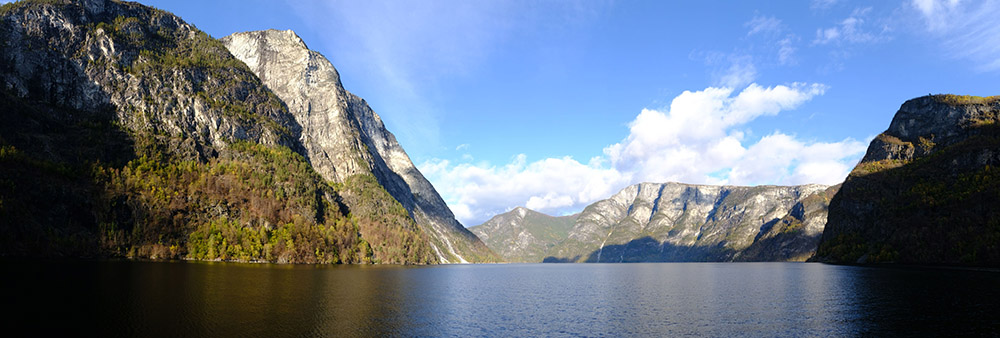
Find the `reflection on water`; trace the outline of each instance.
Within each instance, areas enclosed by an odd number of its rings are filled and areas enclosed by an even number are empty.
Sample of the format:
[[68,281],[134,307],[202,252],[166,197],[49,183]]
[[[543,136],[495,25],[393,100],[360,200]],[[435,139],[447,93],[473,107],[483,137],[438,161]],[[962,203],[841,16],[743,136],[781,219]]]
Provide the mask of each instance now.
[[388,266],[308,266],[170,262],[86,262],[2,261],[3,304],[16,312],[4,320],[42,335],[61,334],[119,336],[502,336],[660,336],[672,335],[737,336],[831,336],[923,334],[938,335],[992,335],[1000,328],[1000,317],[992,312],[1000,302],[1000,272],[920,268],[868,268],[796,263],[709,263],[492,265],[412,267]]

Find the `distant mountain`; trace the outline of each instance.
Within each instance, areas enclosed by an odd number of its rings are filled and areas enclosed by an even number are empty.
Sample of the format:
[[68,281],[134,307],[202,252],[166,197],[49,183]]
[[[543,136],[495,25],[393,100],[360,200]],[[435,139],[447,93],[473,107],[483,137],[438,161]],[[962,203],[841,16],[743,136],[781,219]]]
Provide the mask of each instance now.
[[[0,6],[0,154],[0,256],[117,256],[141,258],[320,263],[427,263],[495,260],[487,247],[458,225],[432,188],[411,165],[404,152],[363,101],[343,91],[331,65],[290,33],[275,33],[288,37],[271,45],[254,45],[265,51],[251,69],[221,43],[169,13],[134,3],[103,0],[79,1],[21,1]],[[304,58],[298,63],[270,62],[290,56]],[[291,81],[284,87],[272,81],[279,78]]]
[[[337,70],[324,56],[312,50],[292,31],[267,30],[234,34],[220,39],[233,55],[247,64],[263,83],[287,104],[290,112],[302,130],[300,138],[310,162],[320,175],[329,181],[345,184],[345,202],[350,206],[367,205],[371,202],[359,198],[363,195],[362,177],[373,177],[395,200],[399,201],[420,228],[427,234],[435,254],[441,262],[459,263],[496,261],[496,257],[480,240],[460,224],[434,188],[415,167],[395,138],[385,127],[379,116],[363,100],[343,88]],[[366,226],[376,215],[357,215],[362,217],[361,230],[362,236],[371,237],[382,231],[378,226]]]
[[548,251],[558,243],[567,238],[579,214],[567,216],[555,217],[544,214],[522,207],[518,207],[510,211],[493,217],[485,223],[469,228],[474,233],[507,262],[541,262],[546,256]]
[[932,95],[909,100],[900,107],[886,130],[872,141],[864,158],[853,170],[830,205],[829,220],[816,256],[816,260],[840,263],[866,263],[889,262],[925,264],[947,264],[1000,265],[1000,173],[997,168],[1000,161],[1000,97],[978,97],[947,95]]
[[491,248],[510,261],[538,262],[540,257],[547,262],[648,262],[671,261],[802,261],[812,256],[826,221],[827,205],[840,186],[807,185],[786,187],[780,186],[764,186],[750,187],[694,185],[675,183],[643,183],[628,187],[608,199],[591,204],[578,215],[568,231],[564,230],[569,219],[553,219],[522,208],[500,215],[473,229]]

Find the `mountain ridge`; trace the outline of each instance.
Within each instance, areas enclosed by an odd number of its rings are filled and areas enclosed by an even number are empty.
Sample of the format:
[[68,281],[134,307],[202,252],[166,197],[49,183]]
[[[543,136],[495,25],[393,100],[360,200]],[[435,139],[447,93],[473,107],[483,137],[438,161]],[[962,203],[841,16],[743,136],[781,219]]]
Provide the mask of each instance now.
[[499,255],[507,261],[516,262],[540,262],[544,257],[545,252],[558,241],[565,238],[579,214],[555,217],[519,206],[506,213],[496,215],[482,224],[468,228],[474,233]]
[[482,242],[457,221],[438,193],[413,164],[392,133],[387,130],[378,114],[373,111],[364,100],[343,88],[339,75],[332,63],[319,53],[309,49],[303,40],[292,31],[267,30],[236,33],[220,39],[235,57],[245,62],[266,85],[287,103],[292,114],[302,127],[301,139],[310,162],[325,179],[343,184],[353,175],[372,175],[404,208],[430,238],[432,247],[441,261],[458,263],[494,261],[493,254]]
[[996,208],[1000,201],[1000,178],[994,169],[1000,162],[1000,96],[984,97],[950,95],[946,94],[914,98],[902,104],[885,131],[872,140],[864,157],[846,179],[840,193],[831,201],[829,223],[825,230],[815,261],[850,264],[867,263],[945,264],[950,265],[1000,265],[1000,215]]
[[524,224],[516,224],[519,218],[510,216],[523,208],[496,216],[487,225],[472,228],[495,251],[512,261],[537,261],[522,253],[543,251],[547,262],[607,262],[609,257],[617,257],[609,261],[629,262],[658,261],[801,261],[811,256],[825,223],[826,205],[839,186],[828,186],[815,184],[789,187],[781,186],[712,186],[670,182],[634,184],[605,199],[588,205],[576,218],[572,227],[563,238],[530,246],[531,241],[516,239],[525,238]]
[[[315,156],[301,139],[305,131],[294,111],[221,43],[170,13],[135,3],[104,0],[78,1],[23,1],[0,6],[0,109],[0,179],[0,255],[29,256],[85,256],[293,263],[376,263],[421,264],[458,261],[440,250],[414,219],[428,216],[408,211],[373,174],[351,174],[344,179],[330,180],[310,162]],[[358,109],[368,106],[352,95],[345,101]],[[481,256],[470,255],[470,261],[491,259],[487,248]],[[468,232],[470,247],[478,240]]]

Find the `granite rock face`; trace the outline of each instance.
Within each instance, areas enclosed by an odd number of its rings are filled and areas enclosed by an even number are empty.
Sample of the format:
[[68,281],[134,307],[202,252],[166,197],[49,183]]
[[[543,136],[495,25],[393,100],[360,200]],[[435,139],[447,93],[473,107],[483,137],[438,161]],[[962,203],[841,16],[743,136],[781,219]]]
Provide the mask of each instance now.
[[644,262],[667,261],[801,261],[811,256],[826,222],[826,205],[838,188],[820,185],[747,187],[694,185],[675,183],[643,183],[629,186],[608,199],[593,203],[576,216],[572,227],[560,238],[549,237],[545,242],[529,236],[540,231],[521,230],[540,226],[523,221],[522,207],[496,217],[483,225],[473,228],[495,251],[512,260],[538,261],[537,257],[544,256],[543,260],[549,262]]
[[996,265],[1000,264],[1000,183],[995,167],[1000,161],[1000,97],[976,97],[949,95],[932,95],[909,100],[903,104],[893,118],[888,129],[872,141],[865,156],[844,182],[841,190],[831,202],[829,220],[816,256],[816,260],[840,263],[867,263],[890,262],[925,264],[953,264]]
[[385,127],[379,116],[360,98],[344,89],[337,71],[326,57],[312,50],[292,31],[267,30],[234,34],[221,39],[233,55],[244,62],[266,85],[286,103],[295,121],[301,128],[299,139],[312,166],[327,180],[341,183],[356,175],[372,175],[410,214],[416,222],[430,238],[432,246],[440,261],[448,263],[485,262],[495,261],[496,257],[478,238],[459,223],[438,193],[417,169],[392,134]]

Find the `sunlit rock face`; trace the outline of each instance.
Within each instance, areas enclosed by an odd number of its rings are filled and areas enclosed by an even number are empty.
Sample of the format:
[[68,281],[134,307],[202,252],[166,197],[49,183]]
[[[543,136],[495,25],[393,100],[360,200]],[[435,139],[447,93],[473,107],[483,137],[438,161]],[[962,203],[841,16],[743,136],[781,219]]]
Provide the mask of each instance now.
[[0,255],[97,256],[314,263],[457,263],[495,260],[492,252],[459,223],[364,101],[343,90],[333,67],[322,56],[308,50],[295,33],[272,31],[236,35],[226,40],[230,48],[168,12],[130,2],[89,0],[81,1],[24,1],[2,5],[0,14],[0,158]]
[[462,226],[434,188],[415,167],[404,150],[365,101],[345,90],[341,84],[338,72],[324,56],[312,50],[292,31],[267,30],[232,34],[221,39],[232,54],[246,64],[276,94],[285,102],[301,130],[299,138],[310,163],[326,179],[333,182],[344,182],[352,176],[371,174],[407,211],[428,236],[440,261],[448,263],[484,262],[496,261],[496,257],[477,237]]
[[[137,4],[92,0],[62,5],[34,3],[12,4],[1,22],[3,40],[1,48],[0,84],[7,93],[21,99],[43,101],[61,107],[94,114],[106,114],[127,130],[137,133],[155,133],[185,142],[170,145],[176,156],[194,159],[212,157],[234,139],[269,145],[281,145],[299,151],[295,138],[299,130],[277,98],[263,87],[242,63],[232,58],[217,42],[174,15]],[[198,48],[197,55],[173,55],[176,59],[195,58],[208,65],[176,66],[152,51],[168,48]],[[238,102],[243,116],[235,114],[222,103]]]
[[[281,101],[240,61],[234,58],[222,44],[172,14],[133,2],[91,0],[87,1],[21,1],[0,6],[0,136],[0,255],[84,257],[176,258],[287,262],[362,262],[366,258],[354,253],[360,241],[355,231],[328,235],[338,243],[322,247],[327,252],[296,255],[291,250],[264,248],[263,236],[253,239],[254,249],[219,250],[222,240],[213,241],[211,253],[194,253],[205,246],[192,244],[212,227],[231,226],[233,234],[275,230],[274,224],[299,220],[302,225],[314,227],[344,219],[337,211],[319,206],[334,202],[336,192],[314,181],[309,170],[299,167],[288,170],[284,182],[301,188],[277,198],[278,183],[263,187],[234,168],[273,169],[277,158],[297,164],[303,151],[298,140],[300,129]],[[309,204],[290,199],[307,195]],[[271,212],[276,205],[284,205],[282,212]]]
[[[819,185],[746,187],[695,185],[675,183],[643,183],[630,186],[609,198],[592,204],[573,217],[571,226],[561,230],[553,218],[524,217],[534,212],[519,208],[498,216],[474,229],[492,249],[511,260],[560,262],[644,262],[667,261],[800,261],[809,258],[815,250],[826,221],[827,205],[839,187]],[[548,234],[543,239],[537,234]],[[538,229],[549,229],[547,233]]]
[[864,158],[850,174],[830,206],[829,223],[824,232],[816,260],[840,263],[880,263],[1000,265],[1000,187],[1000,177],[995,168],[1000,162],[1000,97],[979,97],[948,95],[932,95],[913,99],[902,104],[886,130],[872,141]]

